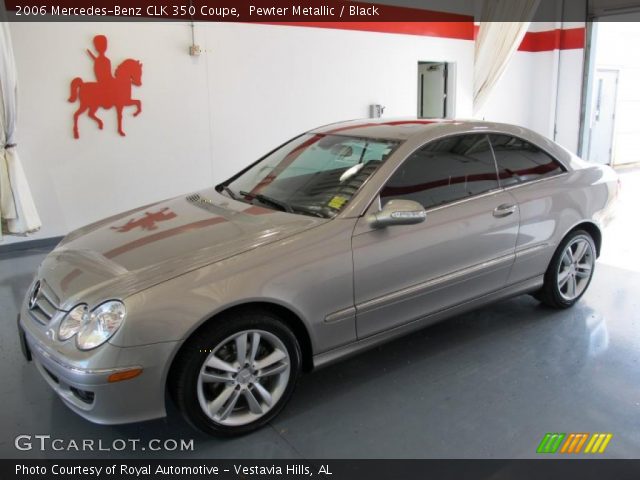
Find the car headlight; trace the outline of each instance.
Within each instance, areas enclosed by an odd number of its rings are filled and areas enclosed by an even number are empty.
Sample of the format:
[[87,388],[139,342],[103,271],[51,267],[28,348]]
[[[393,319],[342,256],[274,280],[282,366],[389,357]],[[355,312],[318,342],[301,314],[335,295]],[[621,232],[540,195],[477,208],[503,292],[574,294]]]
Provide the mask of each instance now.
[[66,314],[66,315],[60,324],[58,330],[58,338],[63,341],[66,341],[76,335],[82,326],[86,316],[88,315],[88,309],[86,304],[79,304]]
[[80,350],[89,350],[101,345],[109,339],[118,329],[124,320],[126,313],[125,307],[123,303],[119,301],[109,301],[100,305],[91,311],[85,320],[76,338],[76,344]]

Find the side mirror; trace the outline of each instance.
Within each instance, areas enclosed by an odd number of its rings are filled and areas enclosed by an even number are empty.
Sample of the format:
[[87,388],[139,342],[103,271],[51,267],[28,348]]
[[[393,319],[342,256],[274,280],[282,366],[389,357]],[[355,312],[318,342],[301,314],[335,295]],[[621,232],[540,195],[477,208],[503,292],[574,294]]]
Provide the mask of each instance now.
[[367,219],[370,225],[374,228],[382,228],[395,225],[409,225],[421,223],[426,220],[426,212],[420,203],[410,200],[397,200],[392,200],[385,204],[381,211],[368,215]]

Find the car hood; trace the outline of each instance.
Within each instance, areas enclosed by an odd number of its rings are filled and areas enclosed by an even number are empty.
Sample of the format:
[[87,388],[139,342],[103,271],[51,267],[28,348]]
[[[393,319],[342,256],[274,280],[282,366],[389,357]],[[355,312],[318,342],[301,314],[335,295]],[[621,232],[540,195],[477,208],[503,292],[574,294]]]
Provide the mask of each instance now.
[[61,309],[69,309],[78,301],[100,300],[104,296],[121,298],[187,272],[284,238],[326,222],[326,219],[286,213],[232,200],[210,188],[185,197],[181,197],[126,212],[72,232],[45,259],[38,274],[58,296]]

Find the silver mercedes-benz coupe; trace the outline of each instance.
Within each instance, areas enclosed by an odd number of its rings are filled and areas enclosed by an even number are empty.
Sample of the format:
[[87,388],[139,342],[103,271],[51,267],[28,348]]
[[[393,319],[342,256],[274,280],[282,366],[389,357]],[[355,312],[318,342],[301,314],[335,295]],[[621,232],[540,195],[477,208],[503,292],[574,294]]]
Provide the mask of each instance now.
[[192,425],[208,433],[227,435],[255,430],[277,415],[291,396],[299,374],[451,316],[509,296],[530,293],[551,308],[570,308],[589,286],[602,244],[602,229],[610,217],[619,186],[616,174],[608,167],[586,163],[553,142],[525,128],[476,121],[347,121],[316,129],[290,140],[220,185],[114,216],[70,233],[43,261],[23,303],[18,322],[24,352],[67,406],[90,421],[109,425],[164,417],[166,396],[171,398]]

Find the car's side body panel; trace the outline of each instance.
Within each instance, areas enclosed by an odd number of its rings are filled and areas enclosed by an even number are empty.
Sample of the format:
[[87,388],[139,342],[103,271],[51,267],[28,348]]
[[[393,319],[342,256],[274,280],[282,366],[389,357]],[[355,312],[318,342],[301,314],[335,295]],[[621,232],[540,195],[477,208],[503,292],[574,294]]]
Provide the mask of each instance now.
[[[258,303],[271,303],[288,309],[303,321],[315,352],[323,351],[355,340],[355,316],[349,309],[353,307],[353,294],[351,238],[355,220],[338,220],[322,224],[309,231],[272,243],[185,274],[127,298],[128,315],[131,319],[129,328],[118,331],[110,341],[114,345],[127,346],[171,340],[184,340],[200,325],[220,312],[241,304]],[[337,312],[346,312],[336,317]]]
[[592,222],[600,231],[606,223],[612,198],[615,194],[615,175],[610,169],[595,166],[582,169],[573,170],[561,175],[538,182],[516,186],[508,189],[518,202],[520,209],[520,229],[516,250],[516,260],[508,283],[518,282],[544,272],[558,245],[567,233],[577,225],[584,222]]
[[320,368],[394,339],[451,317],[495,302],[499,300],[534,291],[543,285],[543,276],[537,276],[526,281],[510,285],[500,290],[463,303],[457,304],[448,308],[419,318],[394,328],[365,338],[338,348],[314,355],[313,360],[314,368]]
[[518,212],[499,218],[493,216],[494,209],[500,205],[514,203],[513,197],[505,191],[494,191],[477,197],[428,210],[426,221],[420,224],[381,229],[372,229],[365,216],[359,219],[353,241],[355,299],[357,314],[357,327],[359,339],[411,321],[423,316],[498,290],[505,286],[513,262],[518,229]]

